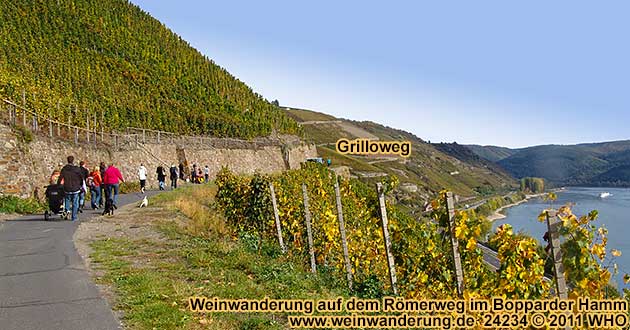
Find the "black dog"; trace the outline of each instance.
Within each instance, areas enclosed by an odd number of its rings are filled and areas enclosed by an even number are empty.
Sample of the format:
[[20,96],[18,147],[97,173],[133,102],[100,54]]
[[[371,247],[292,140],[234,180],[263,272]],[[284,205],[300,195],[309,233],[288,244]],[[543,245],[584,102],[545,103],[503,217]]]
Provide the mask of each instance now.
[[113,199],[109,198],[108,198],[105,203],[104,211],[103,211],[102,215],[107,215],[105,214],[112,216],[114,215],[114,210],[118,208],[116,206],[113,202]]

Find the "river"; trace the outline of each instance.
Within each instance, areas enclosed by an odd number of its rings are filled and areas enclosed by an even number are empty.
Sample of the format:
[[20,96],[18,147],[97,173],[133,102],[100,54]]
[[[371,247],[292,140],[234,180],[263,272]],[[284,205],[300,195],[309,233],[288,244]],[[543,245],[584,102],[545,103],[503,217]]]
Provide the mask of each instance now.
[[[610,248],[619,249],[623,255],[614,259],[619,269],[619,274],[613,277],[619,288],[630,288],[630,285],[624,285],[622,279],[624,273],[630,274],[630,188],[593,188],[571,187],[557,193],[558,198],[552,205],[556,208],[567,203],[574,203],[573,213],[579,216],[586,214],[592,210],[596,210],[600,213],[598,218],[593,224],[599,227],[603,225],[608,231],[607,258],[610,258]],[[538,221],[537,217],[543,209],[549,208],[549,202],[545,202],[542,198],[534,198],[526,202],[505,210],[506,218],[494,221],[493,229],[504,223],[512,224],[515,232],[522,231],[537,239],[541,244],[546,244],[542,238],[547,229],[546,224]],[[610,192],[610,196],[606,198],[599,198],[601,192]]]

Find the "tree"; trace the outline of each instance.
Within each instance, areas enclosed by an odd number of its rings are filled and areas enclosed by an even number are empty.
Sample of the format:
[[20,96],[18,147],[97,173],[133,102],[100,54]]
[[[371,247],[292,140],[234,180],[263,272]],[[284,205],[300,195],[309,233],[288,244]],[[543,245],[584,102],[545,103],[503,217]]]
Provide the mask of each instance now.
[[520,190],[524,192],[539,193],[545,192],[545,188],[544,179],[540,178],[530,177],[526,177],[521,179],[520,184]]

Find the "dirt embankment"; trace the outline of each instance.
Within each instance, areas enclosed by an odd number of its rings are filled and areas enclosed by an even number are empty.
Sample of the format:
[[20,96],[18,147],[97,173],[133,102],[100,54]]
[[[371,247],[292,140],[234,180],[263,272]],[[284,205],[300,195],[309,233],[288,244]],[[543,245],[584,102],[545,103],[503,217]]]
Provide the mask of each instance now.
[[[109,238],[113,239],[118,238],[127,238],[132,237],[136,240],[147,240],[155,242],[161,242],[166,241],[165,237],[154,229],[153,223],[158,220],[168,218],[172,218],[173,213],[161,208],[150,207],[139,209],[135,203],[124,206],[117,210],[114,216],[100,216],[81,223],[78,227],[73,238],[76,247],[84,262],[85,266],[92,278],[102,278],[105,274],[98,267],[94,267],[91,255],[93,251],[90,245],[93,242]],[[111,287],[96,283],[102,295],[107,299],[111,306],[115,305],[116,297]],[[138,258],[133,262],[142,262]],[[145,259],[144,262],[150,262],[150,259]]]
[[119,208],[114,216],[100,216],[80,224],[74,235],[75,245],[87,268],[90,269],[91,262],[90,255],[92,251],[89,243],[106,238],[119,238],[132,237],[137,240],[145,239],[150,240],[161,241],[165,240],[164,236],[156,231],[152,225],[154,221],[171,218],[174,213],[157,207],[152,207],[141,209],[135,203]]

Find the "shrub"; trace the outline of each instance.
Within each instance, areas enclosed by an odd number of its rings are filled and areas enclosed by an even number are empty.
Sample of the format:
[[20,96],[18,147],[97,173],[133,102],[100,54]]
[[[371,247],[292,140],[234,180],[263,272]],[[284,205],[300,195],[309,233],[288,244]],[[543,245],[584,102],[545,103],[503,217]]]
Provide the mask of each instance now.
[[5,195],[0,197],[0,213],[10,213],[27,214],[31,214],[43,211],[46,205],[33,198],[21,198],[16,196],[10,195]]
[[140,183],[136,181],[126,181],[122,183],[121,183],[119,187],[119,193],[122,194],[132,193],[141,191],[140,187]]
[[13,125],[12,127],[19,142],[26,144],[32,143],[33,139],[33,133],[28,129],[20,125]]

